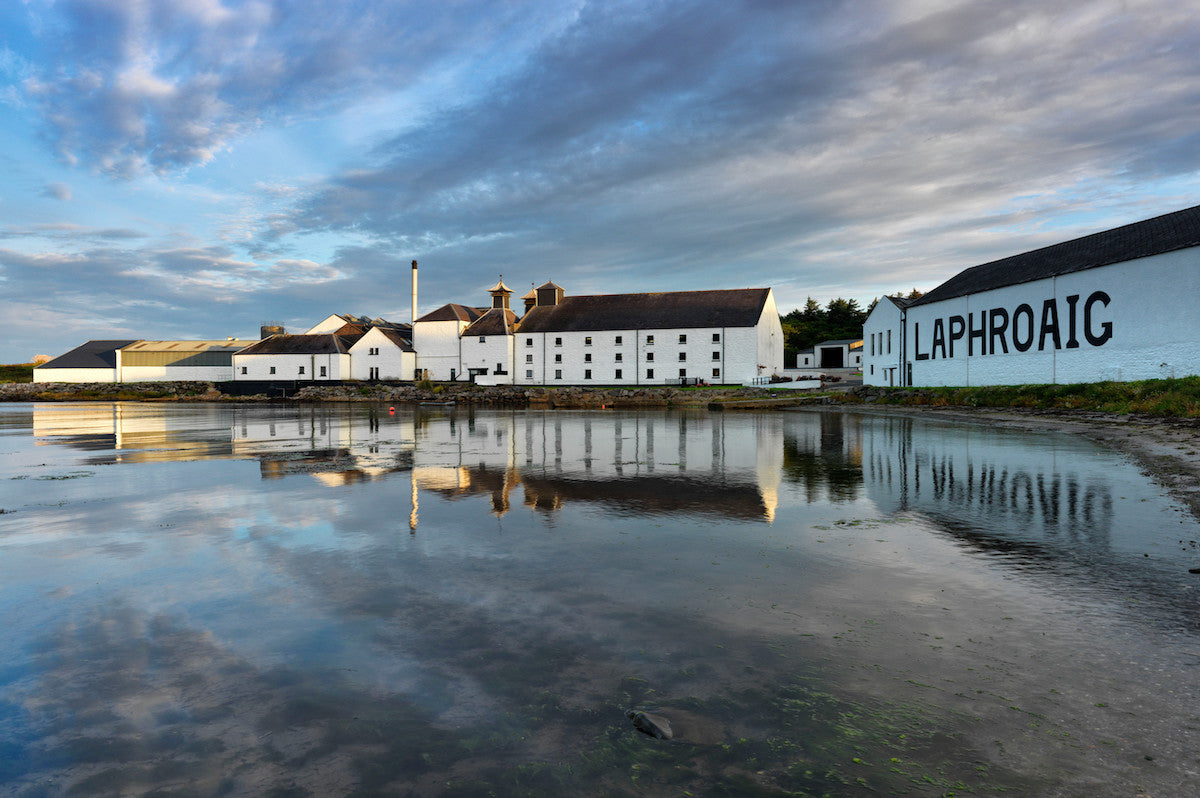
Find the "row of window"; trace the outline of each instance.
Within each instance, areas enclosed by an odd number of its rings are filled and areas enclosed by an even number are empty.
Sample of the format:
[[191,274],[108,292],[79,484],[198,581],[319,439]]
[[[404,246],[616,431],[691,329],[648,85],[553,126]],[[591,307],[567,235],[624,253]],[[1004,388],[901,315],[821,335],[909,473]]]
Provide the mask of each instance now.
[[[655,335],[649,333],[645,338],[645,345],[655,345]],[[678,343],[683,344],[687,343],[688,334],[678,334]],[[623,345],[623,335],[615,335],[613,345]],[[584,346],[592,346],[593,340],[593,336],[585,336],[584,341]],[[719,343],[721,339],[720,333],[712,333],[712,343]],[[528,347],[533,347],[535,338],[531,337],[527,337],[524,344]],[[563,346],[563,339],[560,337],[555,337],[554,342],[554,346],[559,347]],[[479,342],[485,343],[485,337],[480,335]]]
[[[614,380],[623,380],[623,369],[614,369]],[[563,371],[560,369],[554,369],[554,380],[563,380]],[[593,380],[592,369],[585,369],[583,380]],[[646,380],[654,379],[655,375],[655,369],[646,369]],[[534,380],[534,370],[528,368],[525,373],[526,380]],[[720,379],[720,369],[715,367],[712,371],[712,378],[716,379]],[[687,378],[687,369],[679,369],[678,374],[679,378]]]
[[[643,354],[645,362],[654,362],[655,358],[653,352],[647,352]],[[721,353],[715,350],[712,354],[712,361],[721,361]],[[526,354],[525,361],[528,365],[534,362],[534,354]],[[685,363],[687,359],[685,352],[678,352],[678,360]],[[560,354],[555,354],[554,359],[554,363],[563,363],[563,356]],[[614,358],[615,362],[623,362],[623,357],[622,353],[615,353]],[[584,353],[584,362],[588,363],[592,362],[592,357],[591,353]]]
[[[327,366],[319,366],[319,376],[323,377],[327,376]],[[305,375],[306,371],[305,366],[302,365],[298,367],[298,375]],[[269,374],[274,376],[277,372],[275,366],[269,366]],[[248,371],[248,367],[242,366],[239,372],[243,375],[247,375]],[[377,368],[371,371],[378,372]]]
[[[877,345],[879,354],[885,354],[884,347],[884,332],[870,334],[870,353],[872,356],[876,355]],[[890,329],[886,331],[886,353],[890,355],[892,348],[892,332]]]

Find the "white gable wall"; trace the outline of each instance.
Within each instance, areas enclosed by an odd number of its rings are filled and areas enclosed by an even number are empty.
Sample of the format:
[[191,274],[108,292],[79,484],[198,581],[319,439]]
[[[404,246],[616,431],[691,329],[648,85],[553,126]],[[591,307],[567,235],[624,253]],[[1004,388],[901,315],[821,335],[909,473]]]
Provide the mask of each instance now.
[[[416,364],[416,353],[404,351],[391,340],[378,328],[373,327],[350,348],[349,379],[360,380],[371,380],[371,368],[378,369],[378,380],[413,380]],[[371,354],[371,350],[377,350],[377,354]]]
[[904,359],[901,342],[902,336],[902,313],[899,307],[886,297],[880,297],[863,325],[863,381],[865,385],[888,386],[899,386],[903,384],[901,370]]

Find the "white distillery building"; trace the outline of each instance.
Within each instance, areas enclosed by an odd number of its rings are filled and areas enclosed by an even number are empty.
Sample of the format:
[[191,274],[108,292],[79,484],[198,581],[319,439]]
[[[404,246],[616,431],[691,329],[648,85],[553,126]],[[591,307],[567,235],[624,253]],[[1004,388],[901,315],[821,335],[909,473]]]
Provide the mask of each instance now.
[[1200,374],[1200,302],[1200,210],[1198,206],[967,269],[915,301],[886,298],[876,303],[864,326],[864,384],[885,386],[964,386],[1125,381]]

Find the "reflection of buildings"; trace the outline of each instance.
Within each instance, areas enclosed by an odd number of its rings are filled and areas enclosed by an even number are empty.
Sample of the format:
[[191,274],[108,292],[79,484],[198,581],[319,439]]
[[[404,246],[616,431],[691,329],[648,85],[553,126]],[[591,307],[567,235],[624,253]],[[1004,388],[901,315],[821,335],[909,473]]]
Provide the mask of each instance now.
[[898,512],[918,510],[936,519],[952,520],[959,527],[974,525],[993,533],[1033,540],[1079,543],[1106,548],[1114,529],[1113,463],[1105,459],[1073,453],[1067,441],[1051,442],[1044,437],[1006,433],[975,425],[925,423],[906,417],[862,418],[864,478],[870,495],[881,507]]
[[783,468],[783,417],[773,414],[644,413],[640,414],[550,411],[479,412],[407,410],[395,413],[369,405],[202,405],[170,406],[118,403],[35,406],[35,434],[39,439],[93,451],[92,463],[214,458],[257,458],[264,480],[304,474],[330,487],[407,473],[413,485],[411,524],[416,524],[420,490],[451,498],[486,495],[497,515],[508,512],[514,503],[549,512],[573,502],[588,502],[631,513],[678,513],[772,520],[776,511]]

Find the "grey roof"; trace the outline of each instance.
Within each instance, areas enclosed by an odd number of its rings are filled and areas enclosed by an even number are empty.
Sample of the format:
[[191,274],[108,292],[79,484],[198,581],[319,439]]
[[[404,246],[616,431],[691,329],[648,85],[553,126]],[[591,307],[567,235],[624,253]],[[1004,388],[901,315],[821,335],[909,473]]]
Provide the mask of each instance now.
[[488,308],[483,309],[460,305],[455,303],[449,303],[417,319],[418,322],[451,321],[459,321],[472,322],[479,318]]
[[844,339],[828,340],[816,344],[817,347],[828,346],[850,346],[852,347],[856,344],[862,345],[862,338],[853,338],[851,339]]
[[718,327],[754,327],[760,319],[770,288],[744,289],[660,293],[572,296],[563,298],[557,305],[532,307],[519,324],[518,332],[551,332]]
[[483,336],[506,335],[512,333],[517,318],[516,314],[509,309],[492,308],[471,324],[462,332],[463,337],[472,336]]
[[321,334],[293,334],[275,335],[251,345],[240,351],[238,355],[291,354],[345,354],[361,335],[352,336],[325,333]]
[[379,330],[386,338],[397,346],[401,351],[410,352],[414,351],[412,346],[411,337],[411,332],[406,329],[402,330],[392,328],[380,327]]
[[116,365],[116,350],[137,343],[138,339],[125,339],[121,340],[91,340],[50,361],[40,365],[36,369],[75,368],[101,368],[114,369]]
[[1174,251],[1200,245],[1200,205],[973,267],[965,270],[910,304],[920,305],[994,289]]

